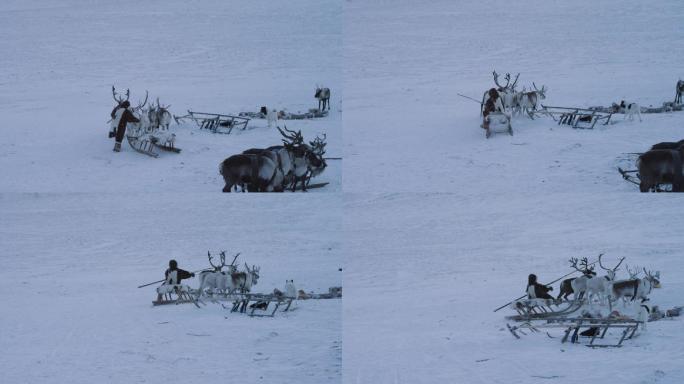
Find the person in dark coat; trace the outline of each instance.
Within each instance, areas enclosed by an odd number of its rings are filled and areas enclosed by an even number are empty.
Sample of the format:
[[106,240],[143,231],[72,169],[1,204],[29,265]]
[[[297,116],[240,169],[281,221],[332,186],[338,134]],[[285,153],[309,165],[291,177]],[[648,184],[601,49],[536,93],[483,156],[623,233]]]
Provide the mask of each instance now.
[[488,92],[488,98],[485,102],[483,110],[483,123],[482,128],[488,131],[489,127],[489,119],[486,117],[493,112],[499,111],[503,111],[504,108],[498,92],[495,88],[491,88]]
[[126,100],[116,107],[114,109],[111,114],[111,116],[117,128],[115,137],[116,139],[115,145],[113,151],[120,152],[121,148],[121,143],[124,137],[127,125],[130,122],[134,123],[138,123],[140,120],[134,116],[131,110],[129,109],[130,105],[129,101]]
[[536,299],[534,298],[543,299],[553,299],[553,297],[547,293],[553,289],[552,287],[548,287],[537,282],[537,276],[531,273],[528,277],[527,293],[529,299]]
[[195,276],[195,274],[182,269],[178,268],[176,260],[169,260],[169,268],[165,272],[165,284],[170,284],[175,285],[180,284],[183,279],[187,279],[191,278]]
[[[195,276],[195,274],[181,269],[177,267],[177,261],[173,259],[169,261],[169,268],[165,272],[165,280],[162,286],[172,286],[179,285],[183,279],[187,279],[191,278]],[[163,290],[158,289],[158,295],[157,301],[162,302],[162,293],[159,293]]]

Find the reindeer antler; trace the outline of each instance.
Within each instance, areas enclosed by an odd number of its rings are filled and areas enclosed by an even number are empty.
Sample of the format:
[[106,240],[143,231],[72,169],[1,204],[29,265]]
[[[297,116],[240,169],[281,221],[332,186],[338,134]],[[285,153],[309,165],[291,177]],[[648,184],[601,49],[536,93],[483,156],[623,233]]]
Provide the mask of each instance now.
[[518,73],[515,78],[515,79],[513,83],[510,87],[510,89],[514,91],[517,84],[517,83],[520,73]]
[[138,103],[138,106],[134,109],[138,110],[142,109],[146,104],[148,99],[148,92],[146,89],[146,94],[145,99],[142,104],[140,103]]
[[603,269],[607,271],[611,271],[615,272],[622,263],[624,261],[625,257],[621,258],[619,262],[615,267],[611,269],[607,268],[604,267],[601,262],[601,258],[603,254],[601,254],[598,259],[599,263],[599,264],[601,267]]
[[208,252],[208,256],[210,265],[214,268],[219,271],[225,266],[225,254],[222,252],[220,255],[221,264],[220,266],[214,265],[212,261],[212,257],[209,251]]
[[629,266],[630,265],[626,265],[626,269],[630,277],[631,280],[636,279],[640,271],[639,270],[637,265],[634,270],[631,270]]
[[117,94],[113,85],[112,87],[112,92],[114,100],[119,104],[123,103],[123,102],[128,100],[130,95],[130,91],[128,88],[126,92],[126,97],[125,101],[122,97],[117,97]]
[[282,136],[291,141],[287,143],[284,139],[283,142],[291,145],[302,144],[304,140],[300,130],[296,132],[289,130],[285,125],[284,127],[285,131],[289,132],[287,133],[283,132],[278,126],[277,128]]
[[497,71],[493,71],[493,75],[495,84],[500,88],[504,88],[506,87],[502,87],[499,83],[498,81],[498,77],[499,75],[495,72]]

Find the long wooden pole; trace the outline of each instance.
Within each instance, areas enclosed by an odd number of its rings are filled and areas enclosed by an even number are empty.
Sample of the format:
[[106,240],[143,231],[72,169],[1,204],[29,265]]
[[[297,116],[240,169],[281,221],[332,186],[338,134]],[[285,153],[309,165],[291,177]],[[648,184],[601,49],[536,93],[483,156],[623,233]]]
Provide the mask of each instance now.
[[[495,309],[494,312],[496,312],[504,308],[514,302],[524,298],[528,295],[524,295],[511,301]],[[555,280],[543,285],[550,285],[559,281],[579,271],[575,270]],[[599,261],[595,261],[595,262],[588,264],[588,266],[596,264]],[[604,255],[602,253],[600,256]]]

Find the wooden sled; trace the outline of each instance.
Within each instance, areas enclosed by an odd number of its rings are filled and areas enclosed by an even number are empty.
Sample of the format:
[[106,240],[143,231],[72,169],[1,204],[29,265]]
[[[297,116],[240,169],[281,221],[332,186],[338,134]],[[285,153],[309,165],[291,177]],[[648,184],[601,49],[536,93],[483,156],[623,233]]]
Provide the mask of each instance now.
[[602,125],[609,125],[613,112],[607,112],[594,109],[589,109],[570,107],[555,107],[542,105],[541,109],[533,112],[533,114],[545,115],[550,117],[560,125],[567,125],[577,129],[593,129],[597,122],[603,122]]
[[[280,306],[286,306],[281,312],[286,312],[290,310],[293,298],[281,296],[277,296],[272,294],[254,294],[246,293],[244,294],[238,294],[232,305],[231,312],[246,313],[251,317],[274,317]],[[268,308],[272,305],[273,309],[269,312]],[[260,313],[255,311],[260,311]]]
[[[500,112],[491,112],[488,116],[484,117],[482,126],[485,130],[485,135],[487,139],[490,138],[493,133],[497,133],[506,132],[513,137],[513,132],[511,122],[511,118],[509,114]],[[485,128],[484,122],[489,121],[489,128]]]
[[[543,329],[563,329],[564,333],[560,343],[566,343],[569,339],[571,343],[581,344],[583,340],[588,340],[587,347],[597,348],[616,347],[621,347],[623,342],[633,338],[638,328],[644,322],[629,319],[597,318],[579,318],[559,318],[545,319],[546,323],[536,324],[529,322],[512,326],[507,323],[507,328],[515,338],[520,339],[520,334],[525,335],[525,330],[533,332],[539,332]],[[609,329],[620,330],[621,335],[618,341],[614,344],[595,344],[597,338],[601,340],[605,339]],[[585,330],[580,332],[581,328]]]
[[207,129],[213,133],[226,134],[230,134],[234,128],[245,130],[250,119],[246,117],[222,114],[212,113],[196,112],[188,110],[188,114],[184,116],[174,116],[175,120],[178,124],[181,119],[189,118],[195,122],[200,129]]
[[152,301],[153,306],[169,305],[174,304],[176,305],[188,303],[192,303],[198,308],[200,308],[198,301],[192,295],[192,293],[184,292],[179,292],[176,294],[176,298],[173,298],[171,293],[166,293],[162,295],[162,301]]

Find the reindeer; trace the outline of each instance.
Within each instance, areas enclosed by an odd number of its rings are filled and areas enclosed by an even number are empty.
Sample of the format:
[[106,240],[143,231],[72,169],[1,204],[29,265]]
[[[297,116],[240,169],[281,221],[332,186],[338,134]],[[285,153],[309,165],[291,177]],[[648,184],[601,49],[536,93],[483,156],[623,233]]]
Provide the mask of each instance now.
[[547,90],[543,84],[541,89],[537,88],[535,83],[533,82],[534,91],[526,92],[522,92],[519,96],[519,103],[520,113],[526,112],[530,118],[533,119],[533,112],[537,110],[540,101],[545,99],[545,93]]
[[681,140],[677,142],[663,142],[655,144],[650,148],[651,150],[664,149],[672,150],[676,150],[684,146],[684,140]]
[[318,109],[322,111],[325,111],[327,105],[328,110],[330,109],[329,104],[330,93],[330,89],[328,88],[322,88],[318,85],[316,88],[314,97],[319,100],[319,105]]
[[277,156],[269,151],[256,154],[240,154],[231,156],[223,161],[219,166],[219,170],[225,181],[223,192],[230,192],[233,186],[237,192],[237,185],[244,191],[247,185],[250,192],[269,192],[278,189],[278,185],[282,185],[283,176],[279,169],[277,162]]
[[170,105],[161,105],[158,97],[156,100],[157,106],[152,105],[148,111],[148,115],[150,122],[151,126],[155,129],[163,128],[168,130],[172,117],[171,113],[169,111]]
[[290,154],[293,166],[293,182],[290,189],[295,192],[297,183],[301,181],[302,185],[302,190],[306,191],[307,182],[310,169],[318,169],[325,168],[325,162],[323,157],[313,152],[312,148],[305,144],[301,131],[295,132],[284,127],[284,131],[277,127],[283,138],[283,146]]
[[676,84],[676,94],[674,102],[676,104],[681,104],[682,102],[682,95],[684,92],[684,80],[681,79],[680,78]]
[[315,155],[316,159],[320,159],[320,163],[316,166],[313,165],[313,162],[310,162],[307,178],[306,184],[308,187],[311,178],[315,177],[321,174],[327,166],[327,164],[324,159],[326,142],[325,142],[327,135],[324,133],[322,138],[316,136],[315,140],[309,142],[311,148],[311,152]]
[[603,267],[601,259],[602,255],[599,255],[598,259],[600,267],[606,271],[607,271],[607,275],[590,279],[587,280],[587,291],[588,298],[591,303],[594,297],[598,297],[598,301],[601,302],[607,300],[612,309],[611,299],[612,295],[612,285],[615,278],[615,275],[618,268],[624,260],[624,256],[614,268],[611,269]]
[[233,292],[238,290],[243,293],[247,293],[251,291],[251,287],[257,284],[259,277],[260,268],[253,265],[251,269],[249,267],[245,262],[246,272],[236,272],[231,274],[231,291]]
[[[209,251],[208,254],[209,263],[215,269],[212,271],[202,271],[199,276],[200,284],[198,291],[198,297],[204,293],[205,289],[211,289],[213,293],[214,291],[221,290],[225,292],[226,286],[227,275],[236,272],[236,268],[233,263],[241,253],[237,253],[229,266],[225,265],[225,259],[226,255],[224,250],[220,254],[220,265],[215,265],[212,261],[212,257]],[[222,268],[228,266],[228,272],[223,272]]]
[[[561,282],[560,289],[557,299],[561,299],[561,297],[567,300],[570,294],[574,294],[574,300],[581,299],[586,291],[586,281],[597,275],[593,266],[588,266],[588,259],[585,257],[580,260],[576,258],[572,258],[568,261],[571,263],[571,267],[582,273],[582,276],[575,278],[566,279]],[[578,262],[579,261],[580,267],[577,266]]]
[[623,100],[622,100],[619,106],[622,111],[623,111],[625,115],[624,120],[628,119],[632,122],[635,114],[638,117],[640,122],[642,122],[640,110],[640,106],[636,103],[627,103]]
[[[504,77],[506,84],[502,86],[498,81],[499,75],[493,70],[494,83],[496,84],[498,93],[499,93],[504,110],[507,109],[515,110],[518,106],[519,94],[516,90],[517,81],[520,74],[517,74],[512,84],[510,83],[511,77],[510,73],[506,73]],[[481,114],[484,114],[484,106],[489,96],[488,91],[485,91],[482,99],[481,108]]]
[[650,150],[639,156],[636,163],[639,175],[640,181],[639,187],[641,192],[658,191],[660,184],[672,184],[672,192],[682,192],[684,185],[682,170],[684,151],[684,146],[681,146],[675,150],[662,149]]
[[648,300],[648,296],[653,288],[660,288],[660,275],[659,270],[654,274],[644,268],[643,269],[645,277],[641,279],[637,278],[637,273],[630,271],[630,279],[616,282],[612,285],[612,295],[616,298],[622,298],[625,303],[627,298],[631,298],[632,303],[638,298],[643,303]]

